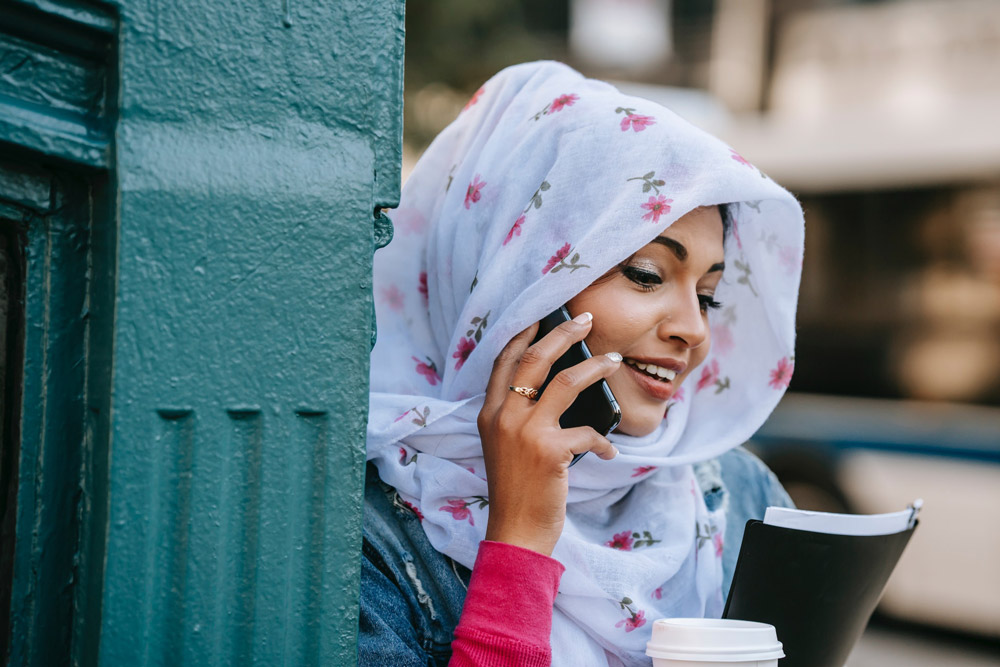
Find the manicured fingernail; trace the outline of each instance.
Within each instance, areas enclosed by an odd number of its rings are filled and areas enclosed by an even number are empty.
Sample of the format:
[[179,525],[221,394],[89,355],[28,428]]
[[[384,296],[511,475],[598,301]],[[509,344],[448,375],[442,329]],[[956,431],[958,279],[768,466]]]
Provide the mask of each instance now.
[[594,318],[590,312],[584,312],[574,317],[573,321],[580,324],[587,324]]
[[621,362],[623,359],[622,355],[616,352],[609,352],[604,355],[615,362]]
[[620,453],[617,447],[613,446],[612,448],[613,450],[614,455],[616,458],[619,454]]

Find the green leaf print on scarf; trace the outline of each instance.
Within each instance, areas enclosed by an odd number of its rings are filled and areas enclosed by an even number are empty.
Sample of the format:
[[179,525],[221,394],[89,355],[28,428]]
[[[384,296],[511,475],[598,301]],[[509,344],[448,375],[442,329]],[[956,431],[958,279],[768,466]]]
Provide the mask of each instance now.
[[650,171],[642,176],[633,177],[626,179],[626,181],[641,180],[643,181],[642,192],[647,193],[651,190],[655,192],[658,196],[660,193],[659,187],[665,186],[665,181],[661,179],[655,179],[655,171]]
[[469,337],[473,337],[476,342],[477,343],[481,342],[482,332],[487,326],[487,319],[491,313],[491,311],[487,311],[487,313],[481,317],[473,317],[469,324],[474,327],[467,331],[466,336]]
[[416,406],[412,410],[416,416],[410,421],[415,424],[421,427],[426,427],[428,418],[430,413],[430,408],[424,405],[422,413]]
[[540,208],[543,202],[542,201],[541,193],[549,190],[551,186],[547,181],[543,181],[539,187],[535,192],[529,202],[529,206],[525,208],[523,212],[526,213],[533,205],[536,210]]
[[742,274],[737,278],[737,283],[747,285],[755,297],[760,296],[754,287],[750,277],[753,271],[743,257],[742,260],[735,260],[734,263],[736,267]]
[[580,254],[576,253],[566,262],[566,258],[572,251],[571,245],[567,242],[550,258],[542,271],[543,274],[551,272],[555,273],[565,268],[569,268],[571,273],[582,268],[590,268],[589,265],[579,263],[580,258]]
[[539,187],[532,196],[528,204],[523,210],[521,214],[515,221],[502,243],[504,247],[516,236],[521,236],[522,227],[526,220],[527,213],[533,208],[537,210],[542,206],[543,200],[541,193],[549,190],[551,186],[547,181],[543,181]]

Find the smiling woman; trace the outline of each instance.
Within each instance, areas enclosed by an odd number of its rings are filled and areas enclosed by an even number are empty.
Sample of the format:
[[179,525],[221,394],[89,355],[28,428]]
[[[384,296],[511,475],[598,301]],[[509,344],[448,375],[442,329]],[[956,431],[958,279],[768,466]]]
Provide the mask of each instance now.
[[643,436],[655,430],[664,419],[669,400],[690,373],[704,361],[710,349],[709,310],[721,307],[714,296],[724,270],[722,218],[718,207],[699,208],[678,219],[663,233],[612,270],[607,280],[600,279],[567,303],[570,313],[591,312],[595,321],[585,341],[595,355],[615,351],[623,355],[626,366],[607,380],[622,409],[622,419],[617,432],[634,436]]
[[[798,271],[774,260],[779,254],[802,257],[803,220],[796,201],[734,150],[650,102],[628,96],[557,63],[535,63],[507,69],[486,83],[421,158],[407,183],[395,217],[401,233],[374,261],[379,337],[372,359],[359,661],[366,665],[488,664],[643,665],[651,620],[663,616],[719,616],[744,521],[788,499],[764,467],[737,448],[757,429],[781,397],[788,383],[772,381],[775,368],[791,370]],[[624,414],[618,430],[605,437],[588,427],[560,428],[559,418],[583,389],[606,378]],[[595,356],[562,371],[537,395],[554,362],[574,343],[585,339]],[[533,343],[540,319],[564,304],[574,317]],[[571,468],[575,454],[593,452]]]

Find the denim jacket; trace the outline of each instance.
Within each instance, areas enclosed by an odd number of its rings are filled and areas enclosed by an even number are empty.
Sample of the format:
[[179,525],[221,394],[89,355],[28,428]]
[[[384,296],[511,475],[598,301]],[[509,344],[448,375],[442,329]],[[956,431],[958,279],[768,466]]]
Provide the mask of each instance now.
[[[380,481],[373,465],[369,464],[366,475],[358,651],[358,664],[364,666],[418,667],[446,665],[451,655],[450,643],[461,613],[471,571],[433,549],[414,512],[401,502],[394,489]],[[791,500],[771,471],[758,459],[744,449],[736,448],[716,459],[695,465],[695,471],[708,508],[712,510],[722,507],[727,511],[723,555],[723,595],[727,596],[747,519],[762,519],[766,506],[792,506]]]

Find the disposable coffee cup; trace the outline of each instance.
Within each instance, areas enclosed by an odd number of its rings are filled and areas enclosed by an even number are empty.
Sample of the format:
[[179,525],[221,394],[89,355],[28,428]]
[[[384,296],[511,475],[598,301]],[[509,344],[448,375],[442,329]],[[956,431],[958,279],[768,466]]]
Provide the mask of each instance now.
[[646,655],[653,659],[653,667],[777,667],[779,658],[784,658],[782,644],[778,641],[774,626],[768,624],[748,621],[724,619],[670,618],[657,620],[653,623],[651,640],[647,643]]

